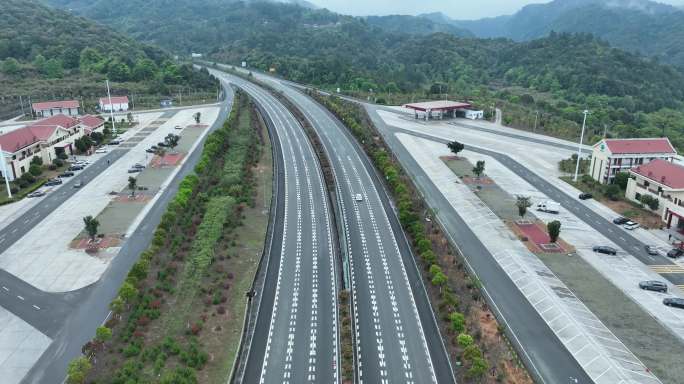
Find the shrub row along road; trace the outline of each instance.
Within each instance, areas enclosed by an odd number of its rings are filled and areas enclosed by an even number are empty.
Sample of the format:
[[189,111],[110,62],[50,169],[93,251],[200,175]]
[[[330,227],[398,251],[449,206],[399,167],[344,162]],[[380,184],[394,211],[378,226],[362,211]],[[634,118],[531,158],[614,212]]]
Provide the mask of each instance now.
[[277,204],[285,209],[276,208],[277,216],[274,232],[263,291],[257,292],[254,299],[258,303],[258,318],[249,349],[243,383],[333,383],[339,380],[339,350],[337,320],[337,276],[333,238],[333,218],[321,169],[315,153],[298,121],[285,107],[266,91],[244,80],[218,72],[213,72],[219,77],[242,88],[255,99],[274,137],[275,159],[278,163],[279,178],[284,178],[284,185],[278,189]]
[[[66,374],[67,366],[70,360],[80,355],[82,346],[92,339],[96,328],[104,322],[109,312],[109,304],[116,296],[131,267],[138,259],[140,255],[148,246],[155,230],[168,204],[174,197],[183,178],[192,172],[201,155],[203,145],[207,135],[190,155],[174,178],[163,191],[131,237],[123,244],[120,251],[100,280],[91,286],[78,291],[81,295],[67,316],[63,318],[63,325],[57,332],[52,343],[24,378],[21,384],[48,384],[61,383]],[[232,105],[233,91],[226,87],[226,100],[222,102],[218,117],[210,128],[210,132],[221,126],[226,119]],[[117,150],[111,154],[124,151]]]
[[[405,237],[390,202],[388,194],[365,153],[341,122],[311,98],[277,81],[273,81],[274,86],[281,91],[301,110],[316,132],[330,161],[335,179],[343,232],[346,236],[346,250],[350,265],[352,299],[355,328],[355,350],[358,381],[370,383],[455,383],[447,354],[418,270]],[[354,198],[356,194],[361,194],[362,202]]]

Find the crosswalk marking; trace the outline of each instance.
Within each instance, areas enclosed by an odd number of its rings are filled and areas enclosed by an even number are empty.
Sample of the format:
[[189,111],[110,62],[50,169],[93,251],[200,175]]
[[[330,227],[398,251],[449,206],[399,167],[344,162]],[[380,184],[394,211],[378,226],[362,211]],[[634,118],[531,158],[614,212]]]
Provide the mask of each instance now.
[[658,273],[675,273],[679,274],[680,273],[684,274],[684,267],[678,265],[672,264],[670,265],[651,265],[650,268],[654,271]]

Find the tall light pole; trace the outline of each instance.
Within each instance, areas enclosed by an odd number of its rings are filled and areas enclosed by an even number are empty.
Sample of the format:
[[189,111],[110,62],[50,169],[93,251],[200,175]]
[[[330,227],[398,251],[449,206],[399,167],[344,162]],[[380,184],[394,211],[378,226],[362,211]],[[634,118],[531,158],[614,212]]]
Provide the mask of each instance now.
[[577,182],[579,169],[579,166],[581,158],[581,152],[586,123],[587,116],[590,112],[588,110],[584,110],[583,112],[584,116],[583,121],[581,135],[580,140],[578,146],[578,152],[577,157],[576,168],[574,177],[573,181]]
[[108,79],[107,78],[106,82],[110,111],[110,117],[112,124],[112,133],[115,137],[116,134],[115,121],[113,114],[113,106],[111,98],[109,83]]
[[12,199],[11,187],[10,189],[9,180],[9,176],[7,172],[5,158],[4,151],[3,153],[2,148],[0,144],[0,165],[5,182],[6,185],[8,198]]

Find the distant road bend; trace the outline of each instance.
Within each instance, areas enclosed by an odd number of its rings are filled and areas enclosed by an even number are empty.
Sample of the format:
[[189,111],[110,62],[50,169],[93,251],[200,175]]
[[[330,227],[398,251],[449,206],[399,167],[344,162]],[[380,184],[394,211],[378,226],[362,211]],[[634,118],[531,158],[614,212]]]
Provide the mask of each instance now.
[[298,121],[283,105],[266,91],[242,79],[219,72],[211,71],[223,81],[237,85],[251,95],[258,105],[276,140],[273,144],[275,151],[274,158],[282,172],[283,181],[277,197],[280,209],[276,209],[276,221],[263,290],[254,298],[258,303],[258,315],[253,337],[249,346],[244,374],[241,383],[339,383],[339,351],[337,317],[337,291],[338,273],[336,269],[333,234],[334,227],[323,176],[315,153]]

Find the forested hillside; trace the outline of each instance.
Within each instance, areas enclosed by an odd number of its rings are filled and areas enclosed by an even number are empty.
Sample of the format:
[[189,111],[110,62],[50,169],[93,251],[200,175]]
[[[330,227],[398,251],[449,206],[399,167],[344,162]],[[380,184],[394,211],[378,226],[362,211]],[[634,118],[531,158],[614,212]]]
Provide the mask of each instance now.
[[563,137],[577,137],[583,109],[588,108],[595,112],[590,116],[591,140],[604,133],[615,136],[669,135],[679,148],[684,148],[684,75],[673,68],[615,48],[589,35],[551,34],[546,38],[520,43],[504,39],[485,39],[460,38],[446,33],[408,36],[378,28],[363,20],[329,12],[273,3],[235,3],[229,0],[177,1],[172,6],[161,0],[146,1],[145,13],[125,9],[142,0],[132,0],[114,10],[99,2],[82,12],[138,36],[143,41],[156,42],[171,50],[207,52],[213,60],[231,63],[246,61],[252,66],[264,70],[274,69],[280,76],[330,89],[339,87],[347,92],[366,97],[373,90],[373,97],[398,102],[406,99],[433,97],[443,88],[456,97],[469,99],[483,106],[495,103],[505,107],[507,123],[524,128],[532,126],[538,112],[538,129]]
[[183,86],[199,90],[211,90],[215,95],[216,83],[207,73],[193,70],[191,66],[174,63],[170,55],[158,48],[140,43],[106,27],[64,11],[52,9],[34,0],[3,0],[0,15],[0,81],[3,85],[0,94],[15,109],[13,98],[20,95],[26,97],[31,96],[34,101],[50,98],[102,95],[104,78],[109,78],[117,92],[126,93],[130,92],[167,94],[177,87]]
[[519,41],[531,40],[546,36],[552,31],[589,33],[609,42],[616,47],[658,58],[662,62],[672,64],[684,69],[684,10],[649,0],[556,0],[546,4],[535,4],[526,6],[514,15],[468,21],[459,21],[446,19],[438,14],[424,15],[433,20],[439,20],[461,28],[467,29],[480,38],[504,37]]
[[429,18],[403,15],[389,15],[387,16],[369,16],[362,18],[370,25],[383,29],[384,31],[396,33],[418,35],[427,35],[440,32],[449,33],[461,37],[474,37],[475,35],[468,30],[448,23],[436,21]]

